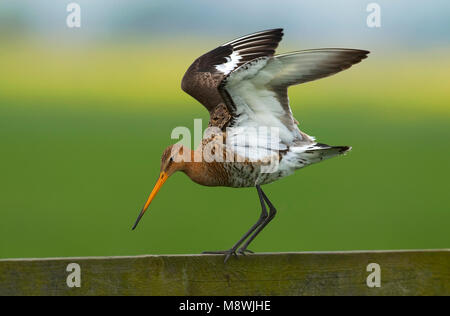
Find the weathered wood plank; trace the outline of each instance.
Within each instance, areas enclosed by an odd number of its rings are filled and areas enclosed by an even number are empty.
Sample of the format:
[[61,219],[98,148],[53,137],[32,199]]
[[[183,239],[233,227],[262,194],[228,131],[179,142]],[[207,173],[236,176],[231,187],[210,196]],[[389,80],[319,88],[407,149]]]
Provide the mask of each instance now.
[[[0,260],[0,295],[450,295],[450,249],[438,250],[344,252],[312,253],[277,253],[257,254],[244,257],[232,258],[224,265],[222,256],[208,255],[185,255],[118,257],[103,257]],[[368,263],[378,263],[381,268],[381,288],[369,288],[365,282],[369,274],[366,270]],[[66,270],[68,263],[78,263],[81,268],[81,288],[69,288],[66,283],[66,279],[69,274]]]

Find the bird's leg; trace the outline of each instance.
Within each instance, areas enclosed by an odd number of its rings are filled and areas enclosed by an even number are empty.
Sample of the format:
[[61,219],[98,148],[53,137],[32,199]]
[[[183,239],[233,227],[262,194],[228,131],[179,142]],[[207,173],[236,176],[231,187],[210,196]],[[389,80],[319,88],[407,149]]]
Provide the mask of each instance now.
[[254,239],[264,228],[275,216],[277,212],[277,211],[264,192],[260,189],[259,188],[258,192],[261,191],[261,194],[265,201],[269,207],[269,213],[267,217],[264,221],[256,230],[253,234],[237,252],[242,254],[246,252],[252,252],[246,248],[249,246],[249,245]]
[[[207,251],[202,254],[225,254],[226,256],[224,262],[228,262],[227,261],[231,255],[236,255],[236,251],[243,242],[261,225],[265,222],[269,215],[267,212],[266,206],[264,202],[264,194],[261,189],[259,185],[256,186],[260,201],[262,210],[259,218],[257,222],[252,226],[248,232],[244,234],[241,238],[231,249],[223,251]],[[245,254],[245,252],[251,252],[250,250],[244,249],[238,253]]]

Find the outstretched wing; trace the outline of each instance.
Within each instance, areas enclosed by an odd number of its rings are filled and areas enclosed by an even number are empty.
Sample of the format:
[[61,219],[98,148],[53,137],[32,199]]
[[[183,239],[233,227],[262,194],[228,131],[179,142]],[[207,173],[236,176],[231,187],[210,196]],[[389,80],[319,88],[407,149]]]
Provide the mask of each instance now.
[[283,35],[282,29],[272,29],[244,36],[222,45],[203,55],[193,62],[183,77],[181,86],[183,90],[204,105],[210,113],[212,118],[214,113],[218,110],[229,112],[223,99],[218,90],[218,86],[227,75],[242,65],[256,58],[260,58],[264,56],[268,57],[273,55],[278,44],[281,40]]
[[299,130],[292,115],[286,90],[289,86],[311,81],[332,75],[345,69],[367,57],[368,51],[352,49],[341,49],[331,48],[300,51],[271,57],[260,57],[241,66],[229,74],[222,82],[219,88],[224,99],[232,112],[233,120],[231,126],[249,126],[254,127],[265,126],[278,128],[281,141],[286,144],[290,144],[294,142],[309,141],[308,136]]

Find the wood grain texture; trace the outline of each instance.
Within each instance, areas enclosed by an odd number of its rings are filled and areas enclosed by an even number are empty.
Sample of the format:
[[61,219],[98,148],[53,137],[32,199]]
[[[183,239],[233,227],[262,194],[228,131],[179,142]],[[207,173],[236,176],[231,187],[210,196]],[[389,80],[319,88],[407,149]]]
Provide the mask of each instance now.
[[[172,255],[124,257],[100,257],[37,259],[16,259],[0,260],[0,295],[450,295],[450,249],[437,250],[389,251],[306,253],[276,253],[258,254],[230,259],[227,264],[223,264],[223,256],[211,255]],[[81,267],[81,288],[69,288],[66,283],[67,275],[66,268],[69,263],[78,263]],[[381,267],[381,288],[370,288],[365,284],[369,273],[365,270],[369,263],[378,263]]]

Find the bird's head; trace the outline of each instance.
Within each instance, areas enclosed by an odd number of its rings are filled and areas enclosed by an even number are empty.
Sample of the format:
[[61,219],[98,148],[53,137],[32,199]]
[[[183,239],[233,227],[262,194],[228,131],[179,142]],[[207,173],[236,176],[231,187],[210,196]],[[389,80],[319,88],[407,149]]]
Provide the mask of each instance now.
[[190,154],[191,150],[179,144],[175,144],[170,146],[165,149],[162,155],[161,159],[161,163],[160,174],[158,179],[143,208],[142,209],[133,227],[133,231],[148,208],[150,204],[162,186],[165,182],[171,175],[177,171],[183,170],[188,157],[190,158]]

